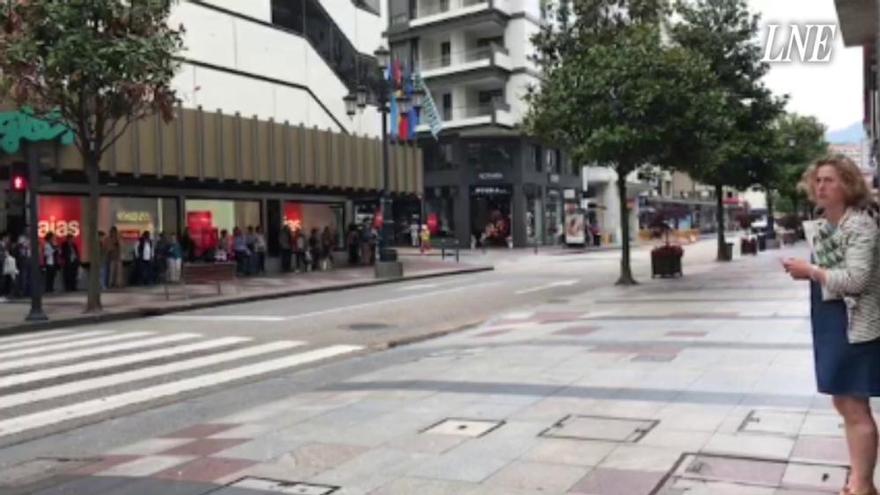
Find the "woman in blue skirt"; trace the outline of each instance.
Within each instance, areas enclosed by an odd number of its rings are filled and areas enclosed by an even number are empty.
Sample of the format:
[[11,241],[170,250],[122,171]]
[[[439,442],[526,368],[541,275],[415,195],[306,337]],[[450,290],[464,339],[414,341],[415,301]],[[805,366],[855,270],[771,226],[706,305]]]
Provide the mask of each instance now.
[[869,398],[880,395],[880,279],[878,248],[878,225],[872,209],[868,208],[868,190],[859,169],[849,158],[837,156],[819,161],[807,170],[801,185],[815,204],[823,211],[821,219],[807,233],[813,249],[813,261],[790,259],[784,261],[785,270],[795,279],[811,281],[811,316],[816,374],[819,393],[832,395],[834,406],[844,420],[851,467],[850,478],[840,495],[878,495],[873,480],[878,448],[878,430],[872,414]]

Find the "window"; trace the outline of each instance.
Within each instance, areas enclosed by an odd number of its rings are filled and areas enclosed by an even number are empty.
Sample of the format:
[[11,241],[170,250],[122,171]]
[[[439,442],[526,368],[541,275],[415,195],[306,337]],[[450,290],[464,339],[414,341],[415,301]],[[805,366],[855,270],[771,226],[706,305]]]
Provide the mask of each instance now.
[[457,167],[454,162],[453,147],[452,143],[441,143],[425,147],[424,151],[425,155],[425,168],[430,171],[453,170]]
[[304,7],[304,0],[273,0],[272,5],[272,23],[291,30],[300,34],[304,34],[304,22],[305,18]]
[[392,25],[406,24],[412,17],[411,3],[410,0],[389,0],[389,18],[391,26]]
[[382,14],[381,13],[381,0],[353,0],[353,3],[357,6],[363,9],[378,15]]
[[332,35],[331,30],[332,22],[317,2],[309,0],[306,4],[306,33],[307,37],[313,46],[325,60],[331,60]]
[[446,121],[452,120],[453,116],[452,107],[453,109],[452,97],[452,93],[445,93],[442,98],[443,102],[442,104],[443,108],[443,120]]
[[531,145],[532,150],[531,157],[536,172],[540,173],[544,173],[542,148],[538,145]]
[[489,170],[496,171],[509,167],[513,160],[512,151],[512,147],[506,142],[473,142],[467,144],[467,162],[468,166],[476,170]]

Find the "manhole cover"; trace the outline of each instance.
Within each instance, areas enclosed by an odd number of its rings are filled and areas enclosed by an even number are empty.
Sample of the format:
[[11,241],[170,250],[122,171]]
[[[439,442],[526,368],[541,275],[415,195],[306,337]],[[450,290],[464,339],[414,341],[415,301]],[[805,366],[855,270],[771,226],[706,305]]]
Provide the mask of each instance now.
[[660,421],[624,418],[577,415],[571,415],[562,419],[539,435],[543,437],[582,440],[597,440],[627,443],[636,443],[655,427]]
[[380,323],[355,323],[347,327],[348,329],[358,331],[381,330],[391,328],[391,325],[384,324]]
[[[235,493],[241,493],[241,490],[258,490],[264,492],[272,492],[280,494],[313,495],[328,495],[338,491],[340,487],[292,481],[275,480],[252,477],[245,477],[240,480],[226,486],[235,489]],[[224,489],[212,493],[212,495],[224,495]]]
[[471,437],[475,438],[483,436],[500,427],[504,424],[504,421],[469,419],[462,419],[448,418],[422,431],[422,433],[431,434]]
[[779,460],[703,454],[684,454],[670,474],[652,491],[652,495],[661,495],[739,493],[774,493],[776,489],[822,493],[836,492],[845,484],[849,470],[844,466],[788,462]]
[[797,436],[805,420],[806,412],[801,411],[751,410],[739,428],[740,432],[747,433],[770,434],[789,436],[792,437]]

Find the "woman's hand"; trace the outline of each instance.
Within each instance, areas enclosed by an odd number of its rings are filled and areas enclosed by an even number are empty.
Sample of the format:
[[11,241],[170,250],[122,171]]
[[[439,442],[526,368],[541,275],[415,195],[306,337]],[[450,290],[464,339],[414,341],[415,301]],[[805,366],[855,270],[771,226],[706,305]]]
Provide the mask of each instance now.
[[807,280],[811,279],[816,269],[816,267],[806,260],[790,258],[782,262],[787,273],[795,280]]

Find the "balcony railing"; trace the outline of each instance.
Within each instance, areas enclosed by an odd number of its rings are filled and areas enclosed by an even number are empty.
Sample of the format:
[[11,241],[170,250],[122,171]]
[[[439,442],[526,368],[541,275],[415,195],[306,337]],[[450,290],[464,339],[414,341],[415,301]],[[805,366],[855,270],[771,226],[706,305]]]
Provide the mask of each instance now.
[[422,71],[429,71],[455,65],[468,63],[486,60],[490,60],[495,53],[507,54],[508,52],[506,48],[493,44],[493,45],[466,51],[452,53],[439,58],[425,59],[420,62],[420,67]]
[[414,18],[426,17],[454,11],[482,4],[488,6],[489,0],[436,0],[433,2],[419,5]]
[[464,106],[458,106],[451,108],[444,108],[442,111],[442,117],[444,121],[449,121],[465,119],[470,119],[482,117],[494,117],[497,111],[510,111],[510,105],[500,100],[491,102]]

